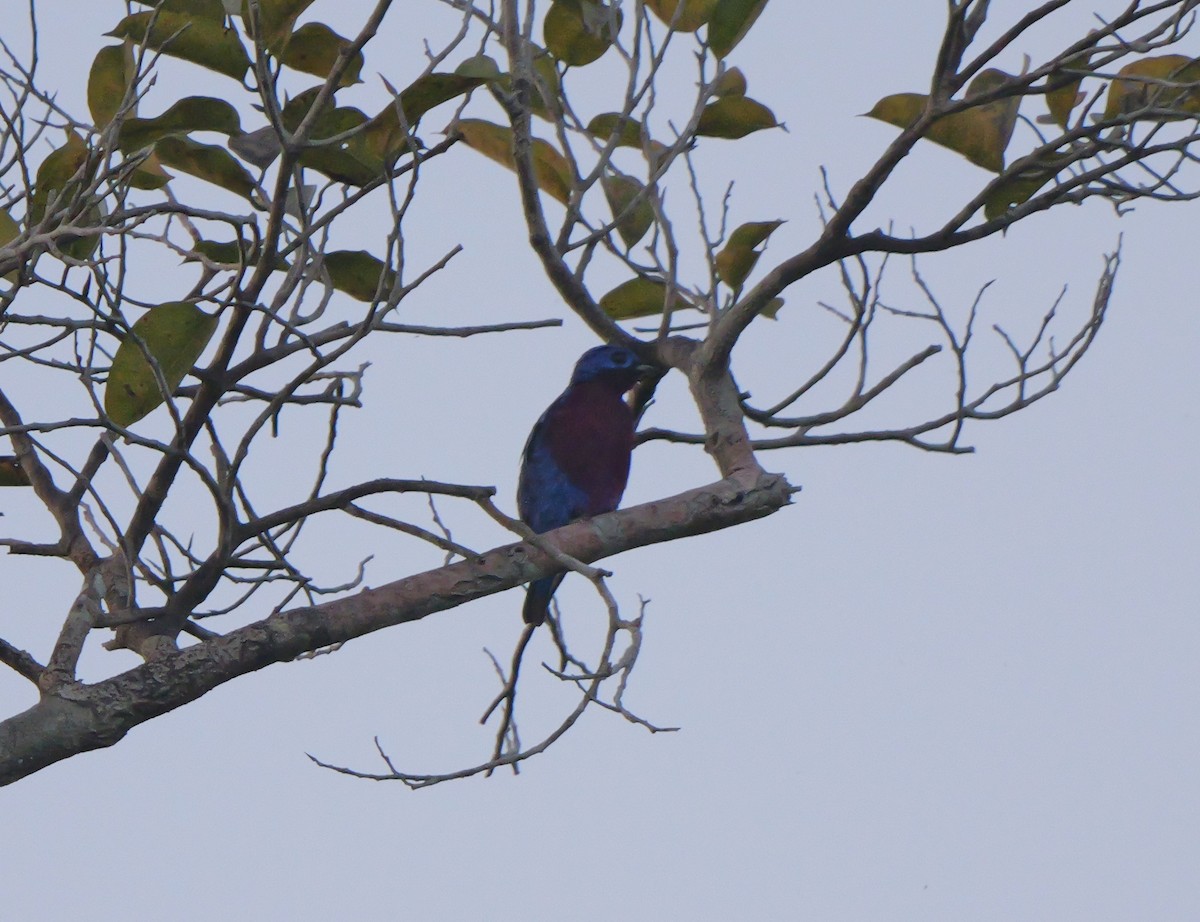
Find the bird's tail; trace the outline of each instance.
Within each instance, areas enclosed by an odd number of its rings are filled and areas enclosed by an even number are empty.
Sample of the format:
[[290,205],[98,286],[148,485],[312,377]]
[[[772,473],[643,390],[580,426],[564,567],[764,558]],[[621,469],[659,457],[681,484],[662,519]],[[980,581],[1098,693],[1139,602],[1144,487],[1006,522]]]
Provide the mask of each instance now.
[[556,574],[534,581],[528,585],[523,608],[523,619],[526,624],[533,625],[541,625],[546,620],[550,601],[565,574]]

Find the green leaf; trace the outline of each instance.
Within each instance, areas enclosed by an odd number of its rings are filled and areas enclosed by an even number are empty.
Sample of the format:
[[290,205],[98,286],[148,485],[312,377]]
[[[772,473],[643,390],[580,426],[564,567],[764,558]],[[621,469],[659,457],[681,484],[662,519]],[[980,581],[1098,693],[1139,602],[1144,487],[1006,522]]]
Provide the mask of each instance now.
[[[308,115],[321,91],[322,87],[318,85],[307,89],[287,99],[281,110],[281,122],[288,132],[295,132]],[[333,100],[329,99],[322,110],[318,113],[310,136],[318,139],[333,134],[333,131],[323,127],[323,122],[329,118],[335,109]]]
[[[295,27],[295,22],[315,0],[259,0],[259,21],[262,27],[264,43],[274,52],[278,52]],[[247,25],[247,30],[251,31],[251,19],[247,14],[245,0],[243,0],[241,14]]]
[[[239,241],[219,241],[199,240],[194,244],[193,251],[216,263],[227,265],[241,265],[253,262],[253,250],[249,244],[244,244]],[[196,261],[194,257],[188,256],[185,261]]]
[[618,137],[617,146],[625,146],[641,149],[644,135],[644,128],[640,122],[630,117],[624,117],[620,113],[610,112],[595,116],[588,124],[586,130],[600,141],[606,143],[615,133]]
[[298,158],[301,165],[315,170],[335,181],[358,187],[364,186],[379,176],[382,171],[382,165],[368,163],[351,149],[343,149],[335,147],[322,147],[306,151]]
[[88,158],[88,147],[74,131],[68,131],[65,145],[50,153],[39,167],[30,206],[28,221],[29,225],[37,225],[44,217],[51,197],[56,196],[56,208],[61,210],[74,191],[87,181],[86,176],[76,182],[71,181],[86,163]]
[[654,221],[654,209],[647,196],[643,194],[644,186],[637,179],[620,174],[606,174],[601,177],[601,183],[619,234],[627,247],[632,247],[648,232]]
[[1069,120],[1071,111],[1084,100],[1080,91],[1081,80],[1074,80],[1046,94],[1047,105],[1052,121],[1065,129]]
[[600,58],[612,45],[621,26],[622,16],[619,9],[597,0],[554,0],[544,19],[544,39],[548,52],[567,65],[580,66],[589,64]]
[[186,13],[166,11],[136,13],[126,17],[107,35],[120,38],[128,38],[169,55],[191,62],[242,81],[250,65],[250,58],[234,30],[225,28],[224,17],[213,19],[196,17]]
[[1005,178],[988,194],[984,204],[984,216],[987,221],[1002,216],[1014,207],[1027,201],[1055,175],[1053,172],[1031,171],[1030,173],[1020,174]]
[[361,301],[370,302],[388,297],[397,280],[396,273],[386,267],[382,261],[365,251],[333,251],[324,256],[323,264],[334,287]]
[[0,487],[27,486],[31,484],[27,474],[21,467],[18,460],[15,456],[1,456],[0,461]]
[[[363,152],[361,146],[352,138],[350,142],[307,149],[299,157],[300,164],[318,171],[335,181],[355,186],[362,186],[381,175],[384,165]],[[345,126],[341,131],[349,130],[367,120],[365,114],[354,108],[339,108],[330,115],[331,121],[339,121]]]
[[206,19],[219,22],[223,21],[225,16],[225,10],[222,0],[135,0],[145,6],[157,7],[164,12],[185,14],[191,18]]
[[454,73],[463,76],[476,77],[489,82],[497,80],[501,77],[502,73],[496,60],[485,54],[480,54],[462,61],[455,69]]
[[1154,121],[1200,115],[1200,92],[1194,85],[1190,87],[1167,86],[1163,84],[1194,84],[1200,81],[1200,61],[1180,55],[1165,55],[1136,61],[1121,68],[1110,87],[1104,115],[1105,120],[1147,108],[1174,111],[1155,115]]
[[746,96],[727,95],[716,99],[707,105],[701,114],[697,127],[697,135],[728,139],[737,139],[757,131],[779,126],[772,111],[762,104]]
[[156,142],[155,151],[160,161],[164,164],[202,179],[249,199],[255,187],[253,179],[247,170],[223,148],[199,143],[185,137],[167,137]]
[[[1013,96],[941,117],[931,124],[926,135],[928,139],[961,154],[976,165],[995,172],[1004,170],[1004,155],[1016,121],[1020,100],[1020,96]],[[925,109],[927,97],[921,94],[903,93],[882,98],[867,115],[904,129],[913,124]],[[971,82],[966,94],[967,99],[995,90],[1014,78],[994,68],[982,72]]]
[[[291,34],[280,52],[281,62],[292,69],[326,78],[331,72],[339,54],[351,45],[351,41],[340,36],[323,23],[307,23]],[[361,82],[360,74],[364,59],[361,48],[355,55],[343,74],[339,86],[347,86]]]
[[121,127],[117,143],[123,151],[136,151],[152,144],[164,137],[200,131],[211,131],[232,135],[240,133],[240,121],[236,109],[226,101],[210,97],[193,96],[181,99],[162,114],[154,118],[129,118]]
[[[456,130],[468,146],[510,169],[515,169],[511,128],[476,119],[461,119],[456,125]],[[546,141],[534,138],[532,144],[532,154],[536,180],[539,188],[563,204],[568,203],[573,183],[570,167],[563,155]]]
[[1027,201],[1044,186],[1055,178],[1059,172],[1077,160],[1077,154],[1067,151],[1063,153],[1046,155],[1038,159],[1026,158],[1010,167],[1010,173],[1002,178],[989,193],[984,204],[985,219],[989,220],[1002,215],[1014,207]]
[[89,110],[98,131],[110,123],[117,112],[134,77],[134,64],[131,41],[126,40],[123,44],[104,47],[97,53],[90,70],[87,90]]
[[718,0],[646,0],[646,4],[664,24],[669,26],[673,31],[690,32],[695,31],[707,22],[713,14]]
[[723,58],[744,38],[766,5],[767,0],[718,0],[708,25],[707,38],[709,47],[718,58]]
[[[203,256],[214,263],[233,266],[252,265],[257,263],[261,254],[259,248],[248,241],[216,241],[200,240],[195,245],[192,252]],[[272,270],[284,270],[288,268],[288,263],[276,254],[271,266]],[[185,263],[199,261],[195,256],[190,255],[184,258]]]
[[[127,427],[140,420],[162,403],[172,393],[196,362],[216,330],[217,318],[186,302],[170,302],[152,308],[135,323],[116,351],[105,388],[105,411],[115,424]],[[155,373],[156,364],[166,385],[165,393]]]
[[[465,94],[486,82],[485,78],[454,73],[438,73],[434,72],[423,76],[399,93],[400,105],[410,125],[414,125],[425,113],[442,104]],[[395,117],[395,107],[389,107],[385,111]]]
[[156,152],[151,151],[129,177],[129,182],[132,187],[147,190],[153,190],[161,188],[168,184],[173,177],[164,169]]
[[[361,186],[382,174],[384,162],[368,151],[359,137],[336,144],[309,148],[300,153],[299,164],[312,168],[339,182]],[[351,107],[334,107],[331,102],[316,116],[309,137],[317,141],[348,132],[369,120],[361,110]],[[233,140],[230,145],[240,156],[263,168],[278,155],[278,145],[268,127]],[[293,132],[307,115],[320,90],[320,86],[309,89],[292,98],[284,106],[281,114],[284,127]],[[264,154],[259,157],[260,146]]]
[[782,297],[776,297],[769,300],[761,312],[761,315],[769,319],[776,320],[779,312],[786,302]]
[[531,113],[555,124],[562,114],[562,88],[555,59],[549,53],[539,50],[534,53],[532,65],[535,86],[531,101]]
[[[58,250],[64,255],[80,261],[86,261],[91,257],[99,246],[100,234],[80,235],[82,236],[66,235],[60,237],[57,243]],[[103,221],[106,211],[101,202],[93,202],[86,207],[76,222],[85,227],[98,227]]]
[[[533,85],[530,97],[530,110],[533,115],[555,124],[562,115],[562,89],[558,71],[558,63],[554,57],[535,45],[533,49],[532,71]],[[503,99],[514,92],[511,74],[503,74],[495,82],[493,93],[499,99]]]
[[631,147],[644,152],[652,165],[656,165],[668,149],[665,145],[649,138],[643,125],[635,119],[623,117],[618,113],[613,112],[596,115],[589,123],[586,130],[606,146],[613,135],[617,135],[616,147]]
[[778,220],[762,222],[752,222],[741,225],[731,234],[729,240],[714,260],[719,278],[735,291],[740,290],[761,255],[759,248],[784,221]]
[[[599,299],[599,305],[610,317],[616,320],[631,319],[662,314],[669,289],[665,281],[646,277],[638,277],[623,283],[607,293]],[[694,307],[689,299],[677,290],[675,294],[673,310]]]
[[[86,227],[96,227],[101,224],[105,213],[101,202],[91,199],[82,204],[76,200],[85,190],[90,181],[91,170],[87,169],[89,149],[74,131],[69,131],[65,145],[49,154],[39,167],[33,195],[30,202],[28,221],[31,226],[39,224],[46,217],[48,205],[53,197],[55,212],[62,216],[54,225],[59,226],[67,220],[67,213],[75,214],[71,222]],[[63,234],[56,239],[56,246],[62,254],[82,261],[88,259],[99,245],[99,235],[72,236]]]
[[[403,113],[407,128],[411,130],[425,113],[442,104],[465,94],[488,81],[484,78],[453,73],[430,73],[421,77],[398,94],[398,106]],[[410,144],[410,134],[402,126],[397,104],[391,104],[373,118],[351,146],[365,161],[382,165],[392,163]]]
[[[20,227],[7,211],[0,209],[0,248],[1,250],[20,235]],[[19,269],[14,269],[4,275],[3,279],[11,283],[16,283],[19,277]]]

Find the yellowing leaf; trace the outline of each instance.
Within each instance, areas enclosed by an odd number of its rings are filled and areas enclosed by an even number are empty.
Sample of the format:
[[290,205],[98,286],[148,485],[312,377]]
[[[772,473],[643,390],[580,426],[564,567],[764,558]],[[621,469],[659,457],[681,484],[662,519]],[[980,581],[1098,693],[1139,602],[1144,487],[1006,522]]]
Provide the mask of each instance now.
[[784,223],[781,219],[761,222],[751,222],[740,225],[730,236],[728,245],[742,247],[754,248],[765,242],[774,231]]
[[723,58],[744,38],[765,6],[768,0],[718,0],[708,25],[707,38],[709,47],[718,58]]
[[136,13],[126,17],[107,35],[120,38],[128,38],[171,56],[189,61],[239,80],[243,79],[250,66],[250,59],[235,30],[225,28],[223,18],[201,18],[183,12],[161,11]]
[[[19,236],[20,232],[19,226],[6,210],[0,210],[0,250]],[[14,269],[4,275],[2,279],[14,284],[19,278],[19,269]]]
[[716,99],[705,107],[698,122],[697,135],[729,139],[738,139],[756,131],[779,126],[773,112],[762,104],[745,96],[727,95]]
[[601,57],[612,44],[621,26],[621,14],[619,9],[596,0],[554,0],[544,20],[544,40],[548,51],[556,58],[569,65],[582,66],[593,62]]
[[688,32],[695,31],[711,19],[718,0],[646,0],[646,4],[663,23],[675,31]]
[[[1013,96],[941,117],[929,126],[927,138],[964,156],[973,163],[995,173],[1004,170],[1004,155],[1016,121],[1020,98]],[[902,93],[882,98],[867,115],[904,129],[913,124],[925,109],[928,98],[922,94]],[[967,99],[995,90],[1013,78],[1001,71],[990,69],[982,72],[972,81],[966,94]]]
[[[1069,121],[1071,112],[1083,99],[1080,93],[1082,75],[1046,93],[1046,102],[1053,122],[1065,129]],[[1091,54],[1090,52],[1065,60],[1062,71],[1078,71],[1085,72],[1091,70],[1089,65]],[[1047,83],[1054,83],[1064,75],[1060,70],[1050,74],[1047,79]]]
[[28,475],[21,467],[18,460],[15,456],[2,456],[0,460],[0,487],[27,486],[31,484]]
[[[621,284],[600,298],[599,305],[609,316],[616,320],[632,319],[660,314],[663,312],[669,288],[664,281],[645,277],[637,277]],[[694,307],[690,301],[680,292],[676,291],[672,310]]]
[[[1200,114],[1200,92],[1195,85],[1200,79],[1200,61],[1180,55],[1165,55],[1136,61],[1121,68],[1110,87],[1104,118],[1109,119],[1143,109],[1170,110],[1153,114],[1156,120],[1190,117]],[[1189,87],[1181,87],[1177,84],[1193,84]]]
[[[468,146],[510,169],[515,169],[511,128],[476,119],[462,119],[456,125],[456,130]],[[554,147],[544,140],[534,138],[532,144],[532,154],[535,176],[539,188],[563,204],[568,203],[573,183],[570,168],[565,158]]]
[[741,288],[760,257],[762,251],[758,249],[784,221],[778,220],[762,222],[752,222],[741,225],[731,234],[727,243],[716,257],[715,261],[718,277],[735,291]]
[[713,88],[714,95],[718,97],[729,96],[745,96],[747,88],[747,81],[742,71],[735,67],[726,70],[717,81]]
[[[171,302],[152,308],[135,323],[116,351],[105,389],[105,411],[116,425],[131,426],[165,401],[195,364],[216,329],[218,319],[188,302]],[[163,379],[161,384],[154,366]]]
[[654,212],[652,204],[643,193],[644,185],[632,177],[619,174],[604,174],[600,180],[619,234],[627,247],[633,247],[647,232],[654,223]]

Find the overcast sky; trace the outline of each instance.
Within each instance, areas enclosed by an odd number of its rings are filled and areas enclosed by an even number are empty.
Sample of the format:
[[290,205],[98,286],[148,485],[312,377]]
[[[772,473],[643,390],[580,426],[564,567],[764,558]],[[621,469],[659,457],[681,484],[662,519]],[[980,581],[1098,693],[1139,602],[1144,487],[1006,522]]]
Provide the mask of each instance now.
[[[975,455],[953,457],[871,444],[763,456],[803,489],[794,505],[763,521],[713,535],[638,550],[605,563],[623,606],[648,596],[645,648],[626,700],[645,718],[683,730],[653,736],[608,714],[594,714],[521,772],[415,792],[320,771],[303,754],[375,771],[374,734],[406,770],[448,770],[481,760],[492,735],[475,722],[496,688],[485,645],[505,657],[520,629],[520,593],[510,592],[353,642],[334,655],[273,668],[232,682],[191,705],[135,729],[118,746],[62,762],[0,792],[0,917],[86,919],[664,919],[1186,919],[1200,903],[1200,618],[1196,409],[1200,340],[1195,243],[1200,206],[1142,205],[1120,221],[1096,203],[1035,218],[1006,235],[920,265],[946,305],[961,310],[988,279],[981,337],[995,321],[1028,336],[1065,283],[1064,315],[1084,318],[1106,253],[1124,233],[1123,263],[1102,335],[1060,392],[1014,417],[968,430]],[[895,134],[861,114],[881,95],[926,86],[945,4],[796,4],[776,1],[732,59],[790,130],[707,147],[699,159],[713,190],[736,178],[735,220],[790,219],[772,241],[767,262],[806,246],[817,229],[812,202],[823,163],[841,194]],[[385,475],[495,484],[511,510],[518,458],[530,424],[558,392],[592,335],[568,315],[564,328],[463,341],[384,340],[371,351],[365,409],[344,419],[341,482]],[[521,242],[516,193],[505,170],[463,149],[447,171],[429,170],[426,234],[412,245],[430,261],[461,241],[466,252],[404,305],[406,320],[452,324],[566,315]],[[838,298],[836,275],[827,272],[793,290],[777,323],[751,333],[738,353],[739,382],[766,397],[820,365],[818,301]],[[987,174],[931,144],[910,156],[864,222],[925,229],[976,190]],[[45,657],[76,587],[74,572],[39,559],[5,557],[4,636]],[[43,3],[43,75],[82,114],[87,66],[121,6]],[[654,443],[635,453],[628,504],[710,482],[716,471],[700,450]],[[374,552],[367,580],[375,586],[437,563],[428,552],[357,526],[329,535],[328,555],[348,566]],[[443,6],[397,3],[388,35],[397,57],[368,53],[366,72],[403,86],[419,66],[405,58],[423,35],[451,31]],[[534,675],[522,735],[531,740],[575,701],[566,688]],[[682,383],[668,378],[647,424],[694,428]],[[570,619],[601,618],[594,592],[573,576],[560,593]],[[887,405],[895,423],[917,419],[941,392],[919,388]],[[0,702],[6,715],[33,703],[27,681],[0,673]],[[97,637],[83,664],[93,678],[134,659],[100,651]],[[443,509],[458,535],[492,534],[468,508]],[[896,304],[919,307],[900,262],[891,267]],[[31,500],[11,489],[0,494],[4,516],[18,518]],[[317,2],[315,19],[369,4]],[[994,3],[994,17],[1008,22],[1025,4]],[[1088,6],[1056,38],[1087,28]],[[220,78],[201,78],[193,92],[219,92]]]

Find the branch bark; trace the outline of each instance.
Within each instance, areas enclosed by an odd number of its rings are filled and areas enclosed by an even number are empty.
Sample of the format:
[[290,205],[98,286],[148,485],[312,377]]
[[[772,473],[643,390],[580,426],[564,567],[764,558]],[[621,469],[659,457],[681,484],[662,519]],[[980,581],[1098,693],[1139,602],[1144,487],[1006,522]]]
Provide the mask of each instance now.
[[[560,569],[551,557],[528,543],[504,545],[473,559],[434,569],[318,606],[289,610],[157,659],[95,684],[65,683],[43,693],[38,704],[0,724],[0,785],[9,784],[70,756],[115,744],[133,727],[190,702],[232,679],[317,649],[421,618],[516,586]],[[788,504],[794,490],[781,475],[763,474],[749,484],[744,477],[730,478],[670,497],[571,524],[542,537],[570,557],[589,563],[633,548],[727,528],[769,515]]]

